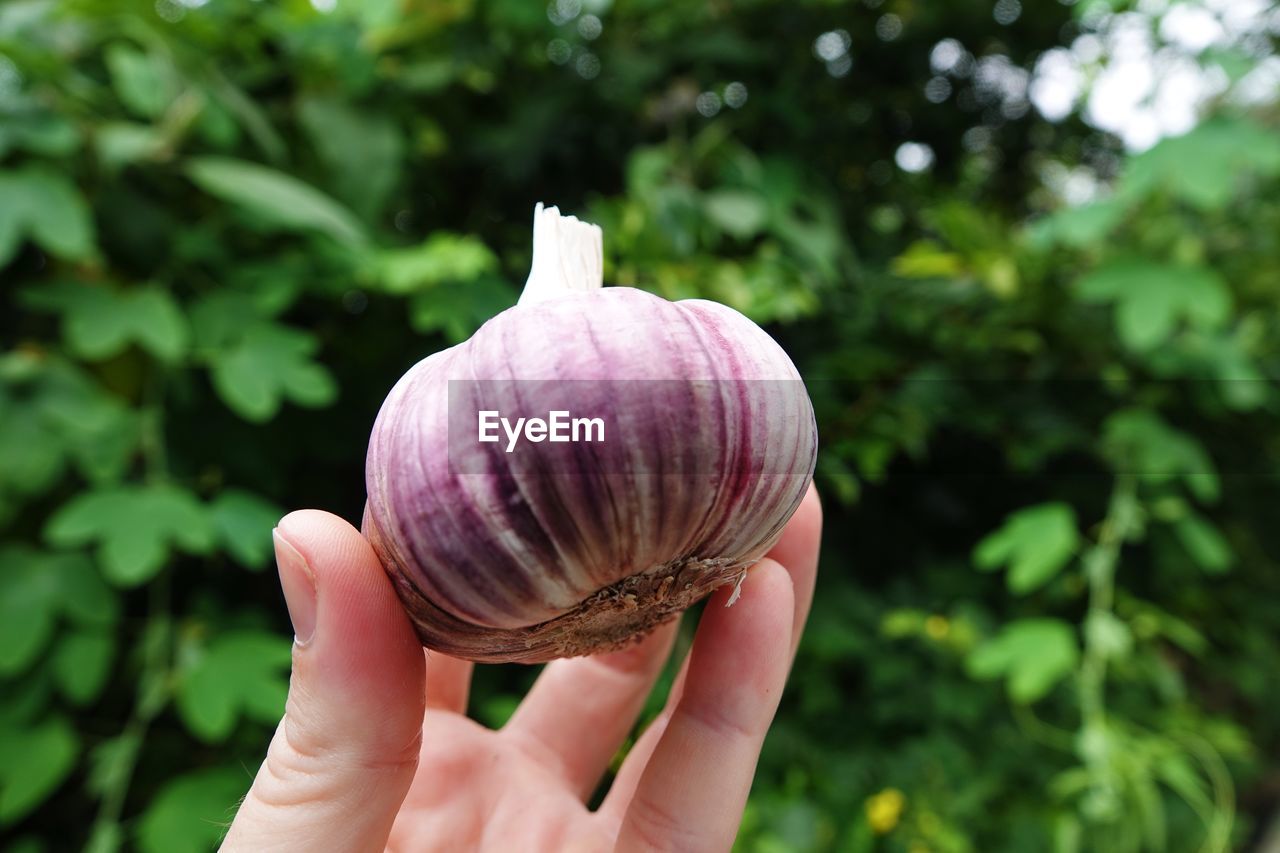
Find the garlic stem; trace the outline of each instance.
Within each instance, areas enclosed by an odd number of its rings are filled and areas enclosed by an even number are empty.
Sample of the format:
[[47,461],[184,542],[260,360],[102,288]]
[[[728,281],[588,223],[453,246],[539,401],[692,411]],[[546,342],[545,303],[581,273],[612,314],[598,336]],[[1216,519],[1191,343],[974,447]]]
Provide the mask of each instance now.
[[518,303],[523,304],[554,298],[567,292],[586,291],[603,287],[603,254],[602,231],[599,226],[581,221],[573,216],[562,216],[556,206],[546,207],[540,202],[535,207],[531,272]]

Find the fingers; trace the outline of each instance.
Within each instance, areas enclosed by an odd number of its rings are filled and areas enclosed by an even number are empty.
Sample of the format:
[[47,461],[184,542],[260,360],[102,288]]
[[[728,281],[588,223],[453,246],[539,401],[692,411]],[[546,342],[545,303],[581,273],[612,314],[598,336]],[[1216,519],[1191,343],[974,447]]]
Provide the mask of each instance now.
[[790,651],[794,657],[812,602],[816,578],[823,518],[821,503],[815,486],[811,483],[802,503],[788,523],[781,538],[767,556],[781,564],[791,576],[795,597],[795,607]]
[[[781,564],[791,577],[794,595],[794,615],[791,640],[791,653],[793,658],[813,599],[822,524],[822,509],[816,488],[812,484],[779,541],[767,556]],[[610,788],[609,794],[599,812],[608,820],[619,821],[634,794],[649,760],[657,746],[680,699],[688,672],[689,659],[686,658],[674,683],[663,712],[651,722],[631,749]]]
[[233,823],[222,849],[230,851],[344,851],[382,850],[416,767],[424,708],[423,657],[421,647],[383,569],[365,539],[345,521],[321,511],[301,511],[283,518],[276,532],[276,552],[282,585],[296,633],[292,675],[285,713],[251,789]]
[[597,785],[606,767],[633,727],[647,697],[668,656],[679,622],[673,621],[660,627],[635,646],[606,654],[550,662],[503,731],[503,735],[519,741],[545,763],[554,769],[581,798],[586,799]]
[[[657,656],[648,642],[622,657],[603,657],[554,662],[548,667],[505,730],[526,741],[546,757],[584,798],[588,794],[632,725],[666,657],[668,646]],[[792,627],[787,646],[793,657],[813,598],[823,514],[816,489],[811,483],[806,495],[769,557],[784,566],[791,579],[794,595]],[[656,745],[666,712],[635,745],[612,790],[629,793],[639,780],[646,758]],[[673,688],[667,711],[674,708],[680,694]]]
[[732,846],[753,777],[759,751],[780,699],[789,666],[795,602],[790,575],[778,562],[766,557],[747,575],[739,601],[730,609],[724,606],[731,591],[722,589],[711,598],[699,624],[683,689],[627,807],[618,836],[618,850],[657,849],[726,850]]
[[638,786],[643,773],[664,732],[674,710],[683,694],[684,685],[687,677],[690,658],[686,656],[673,683],[664,707],[660,714],[651,721],[628,752],[626,758],[611,783],[608,794],[598,812],[612,825],[618,825]]
[[447,711],[465,715],[467,708],[471,678],[474,666],[472,662],[461,660],[430,650],[425,650],[426,707],[433,709]]

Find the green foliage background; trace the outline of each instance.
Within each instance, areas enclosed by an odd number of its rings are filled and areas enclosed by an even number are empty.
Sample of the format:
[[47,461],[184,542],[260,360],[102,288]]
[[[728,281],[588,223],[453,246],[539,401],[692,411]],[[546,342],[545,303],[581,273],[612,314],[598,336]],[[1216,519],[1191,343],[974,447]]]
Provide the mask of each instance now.
[[[545,199],[605,226],[608,281],[726,302],[766,325],[796,357],[818,407],[828,530],[815,612],[754,787],[738,846],[746,851],[1193,851],[1249,848],[1278,805],[1280,741],[1280,429],[1280,148],[1275,101],[1246,110],[1221,97],[1199,128],[1136,156],[1074,117],[1054,124],[1023,108],[1001,109],[980,79],[955,72],[942,99],[925,97],[931,49],[944,37],[1022,67],[1125,9],[1125,3],[1029,1],[999,24],[986,0],[603,2],[368,0],[321,13],[303,1],[9,0],[0,9],[0,825],[15,850],[205,850],[216,844],[281,712],[289,661],[289,629],[271,567],[269,530],[287,508],[322,507],[359,519],[365,439],[382,396],[407,367],[512,303],[528,266],[532,204]],[[533,674],[525,668],[487,668],[479,674],[473,713],[499,724]],[[1275,34],[1245,50],[1207,50],[1198,60],[1236,82],[1265,60]],[[1054,169],[1089,169],[1105,186],[1095,201],[1066,208],[1052,189]],[[848,31],[852,71],[815,59],[817,35]],[[920,173],[894,167],[893,152],[907,139],[930,144],[937,161]]]

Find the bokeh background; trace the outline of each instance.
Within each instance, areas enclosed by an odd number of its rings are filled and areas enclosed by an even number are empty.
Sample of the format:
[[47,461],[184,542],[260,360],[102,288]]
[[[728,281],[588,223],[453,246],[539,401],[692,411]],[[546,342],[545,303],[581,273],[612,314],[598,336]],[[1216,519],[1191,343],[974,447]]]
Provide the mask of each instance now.
[[[215,846],[283,708],[291,635],[271,564],[269,529],[287,508],[320,507],[359,520],[366,436],[383,395],[413,361],[460,340],[513,300],[528,269],[532,205],[544,200],[604,225],[608,281],[728,303],[763,324],[792,352],[813,393],[823,441],[818,477],[828,517],[818,602],[758,773],[737,846],[744,851],[1210,851],[1262,849],[1280,803],[1280,272],[1280,10],[1263,0],[720,0],[680,3],[640,0],[6,0],[0,7],[0,825],[6,850],[199,851]],[[499,725],[536,671],[494,666],[479,672],[471,713]]]

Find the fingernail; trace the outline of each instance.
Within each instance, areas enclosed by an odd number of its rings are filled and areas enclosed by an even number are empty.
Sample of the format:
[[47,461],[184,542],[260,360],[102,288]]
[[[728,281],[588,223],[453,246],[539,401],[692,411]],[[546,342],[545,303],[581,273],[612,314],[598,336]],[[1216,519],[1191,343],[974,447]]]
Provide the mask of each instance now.
[[275,528],[272,532],[280,580],[287,607],[294,630],[296,644],[303,647],[311,640],[314,633],[317,616],[317,593],[314,573],[301,553]]

